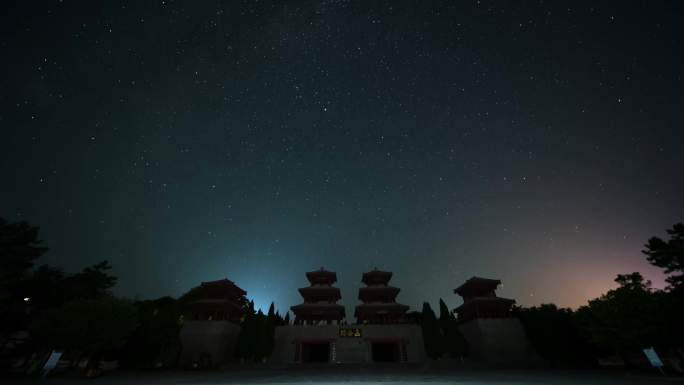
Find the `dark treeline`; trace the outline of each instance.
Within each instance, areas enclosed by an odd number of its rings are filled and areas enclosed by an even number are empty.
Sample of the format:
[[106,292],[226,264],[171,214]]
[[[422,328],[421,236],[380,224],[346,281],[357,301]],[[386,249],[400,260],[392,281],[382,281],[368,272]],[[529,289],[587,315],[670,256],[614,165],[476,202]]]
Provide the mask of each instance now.
[[[116,297],[111,292],[117,281],[108,262],[104,261],[72,274],[65,273],[61,268],[45,265],[36,265],[36,261],[48,250],[38,238],[38,228],[25,222],[9,223],[0,217],[0,315],[0,364],[7,369],[15,357],[26,357],[28,361],[41,362],[51,350],[66,351],[74,362],[87,357],[89,365],[86,370],[94,370],[100,359],[109,360],[118,359],[122,365],[139,368],[166,367],[175,365],[181,350],[179,334],[183,321],[185,305],[193,300],[194,289],[179,298],[164,297],[154,300],[135,301]],[[261,362],[269,356],[273,348],[274,327],[289,323],[289,314],[283,317],[271,306],[267,314],[254,310],[253,302],[245,300],[245,315],[235,356],[243,361]],[[23,338],[26,331],[31,338]],[[29,372],[39,369],[28,367]]]
[[447,306],[441,298],[439,299],[440,315],[438,319],[428,302],[423,302],[422,312],[417,314],[422,330],[426,353],[430,359],[438,359],[443,357],[447,357],[461,360],[468,356],[468,344],[464,337],[458,329],[458,323],[454,314],[448,310]]
[[[119,360],[121,364],[131,367],[168,367],[176,364],[181,348],[178,336],[184,320],[184,307],[192,298],[192,290],[179,298],[164,297],[154,300],[135,301],[115,297],[111,291],[117,281],[107,260],[73,273],[66,273],[60,268],[36,263],[47,250],[38,237],[38,228],[24,222],[10,223],[0,218],[0,315],[0,364],[7,366],[15,357],[27,357],[26,366],[38,355],[45,355],[53,349],[62,350],[74,356],[87,358],[92,368],[100,359]],[[668,276],[666,289],[657,290],[637,272],[618,275],[615,280],[618,286],[574,311],[549,304],[528,308],[516,307],[513,312],[521,321],[530,340],[540,356],[556,367],[596,365],[599,357],[618,356],[628,364],[644,358],[641,349],[652,346],[663,355],[680,355],[684,342],[682,323],[684,308],[684,224],[676,224],[668,232],[668,239],[650,238],[642,251],[650,263],[663,269]],[[458,320],[440,298],[438,317],[428,303],[424,303],[422,310],[408,313],[409,320],[421,324],[427,354],[432,360],[447,357],[462,359],[468,356],[468,344],[458,328]],[[253,303],[245,298],[245,315],[242,320],[235,355],[242,362],[265,362],[273,351],[275,327],[289,323],[289,313],[281,317],[272,304],[266,314],[255,310]]]
[[620,274],[614,279],[618,287],[589,302],[575,311],[557,308],[553,303],[530,308],[516,308],[515,313],[521,320],[528,336],[540,355],[555,366],[597,365],[597,357],[618,357],[628,366],[634,366],[645,359],[642,349],[652,347],[663,357],[673,357],[684,358],[684,337],[682,323],[684,312],[684,224],[679,223],[667,230],[668,240],[655,237],[648,240],[643,251],[648,262],[663,269],[668,276],[666,280],[668,286],[661,290],[652,289],[650,281],[645,280],[639,272]]
[[[513,307],[513,315],[519,318],[531,343],[539,355],[553,367],[593,367],[599,364],[598,359],[604,357],[617,357],[628,366],[643,365],[645,358],[642,349],[653,346],[662,357],[677,357],[684,360],[684,337],[682,323],[684,316],[684,224],[677,224],[667,231],[669,238],[665,240],[655,237],[649,239],[643,251],[648,262],[665,270],[668,286],[661,290],[654,290],[639,272],[618,275],[615,279],[618,287],[589,302],[575,311],[549,304],[531,307]],[[408,315],[421,324],[426,352],[431,359],[468,357],[468,344],[457,328],[458,322],[441,299],[439,319],[428,303],[424,303],[422,312],[413,312]]]
[[245,317],[243,321],[236,348],[236,357],[243,362],[265,362],[270,356],[274,347],[274,339],[275,327],[289,324],[289,313],[283,318],[276,310],[272,302],[266,315],[260,310],[255,312],[253,301],[250,301]]

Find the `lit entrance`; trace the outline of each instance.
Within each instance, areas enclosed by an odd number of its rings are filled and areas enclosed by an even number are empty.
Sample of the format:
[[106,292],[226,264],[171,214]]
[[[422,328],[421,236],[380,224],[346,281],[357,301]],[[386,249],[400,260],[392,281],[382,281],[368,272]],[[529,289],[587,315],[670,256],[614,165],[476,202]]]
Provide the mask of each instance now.
[[400,355],[399,354],[399,344],[396,342],[373,342],[371,347],[372,349],[372,354],[373,362],[399,362]]
[[328,362],[330,355],[330,342],[312,342],[310,343],[301,343],[301,361],[305,363]]

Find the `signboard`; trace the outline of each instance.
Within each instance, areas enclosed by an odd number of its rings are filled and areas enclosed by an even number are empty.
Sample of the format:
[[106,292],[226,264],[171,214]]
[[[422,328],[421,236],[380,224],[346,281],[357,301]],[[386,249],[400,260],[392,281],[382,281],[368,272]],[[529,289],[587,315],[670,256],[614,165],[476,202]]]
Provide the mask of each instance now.
[[339,336],[342,337],[347,337],[358,338],[362,337],[362,329],[360,328],[340,328],[339,331]]
[[664,366],[663,362],[661,360],[652,346],[651,348],[647,348],[643,349],[643,351],[646,356],[653,367],[660,368]]
[[62,352],[54,351],[52,351],[50,355],[43,368],[44,371],[44,375],[46,375],[56,367],[58,362],[62,355]]

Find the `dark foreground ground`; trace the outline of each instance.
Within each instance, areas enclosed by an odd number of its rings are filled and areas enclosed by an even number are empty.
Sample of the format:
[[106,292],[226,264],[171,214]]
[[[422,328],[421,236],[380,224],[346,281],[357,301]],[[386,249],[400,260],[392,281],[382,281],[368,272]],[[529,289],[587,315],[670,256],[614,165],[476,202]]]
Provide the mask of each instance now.
[[4,383],[28,384],[37,383],[57,385],[62,384],[91,384],[95,385],[114,384],[154,385],[169,384],[185,385],[204,384],[347,384],[414,384],[418,385],[425,384],[437,385],[444,384],[484,385],[493,384],[584,384],[588,385],[637,384],[641,385],[658,384],[684,384],[684,377],[661,377],[655,373],[631,374],[623,371],[589,370],[496,370],[474,369],[452,370],[428,369],[420,367],[407,368],[385,367],[362,368],[364,367],[304,368],[299,367],[283,369],[247,369],[212,371],[162,371],[158,372],[144,371],[115,371],[95,379],[84,379],[75,374],[60,374],[44,380],[39,377],[13,377],[0,379]]

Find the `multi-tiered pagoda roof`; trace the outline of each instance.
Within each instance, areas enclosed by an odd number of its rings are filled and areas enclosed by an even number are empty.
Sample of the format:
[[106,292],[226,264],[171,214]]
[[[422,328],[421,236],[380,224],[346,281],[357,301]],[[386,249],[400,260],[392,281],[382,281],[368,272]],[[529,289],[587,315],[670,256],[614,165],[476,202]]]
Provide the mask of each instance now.
[[453,291],[463,298],[464,303],[454,310],[458,315],[459,322],[463,322],[477,318],[505,318],[511,316],[511,308],[516,300],[498,297],[496,294],[496,290],[501,283],[500,280],[477,277],[472,277]]
[[297,289],[304,299],[304,303],[290,307],[295,315],[295,324],[311,324],[339,322],[345,317],[345,310],[343,306],[336,303],[341,299],[340,289],[332,286],[337,280],[336,273],[321,268],[320,270],[308,272],[306,274],[310,286]]
[[358,323],[367,323],[378,324],[397,323],[404,322],[406,318],[405,314],[409,307],[396,302],[396,298],[401,289],[388,285],[392,276],[391,272],[382,271],[375,269],[362,275],[362,281],[366,286],[359,289],[358,299],[364,302],[356,307],[355,314]]
[[187,308],[189,312],[189,316],[191,320],[211,320],[239,322],[244,314],[244,308],[246,304],[246,292],[231,281],[227,279],[221,279],[221,280],[202,282],[200,286],[194,288],[184,296],[183,300],[187,303]]

